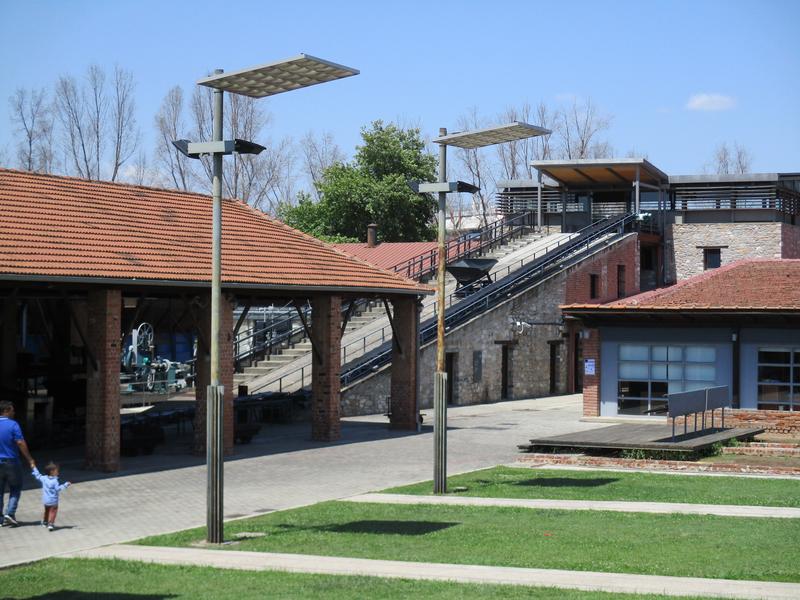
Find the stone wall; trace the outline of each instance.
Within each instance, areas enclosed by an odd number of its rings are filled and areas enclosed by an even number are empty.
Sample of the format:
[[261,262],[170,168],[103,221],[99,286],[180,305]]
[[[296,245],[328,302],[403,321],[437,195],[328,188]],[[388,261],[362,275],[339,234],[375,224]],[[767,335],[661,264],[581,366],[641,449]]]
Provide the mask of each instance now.
[[[792,245],[791,239],[796,239],[799,235],[792,231],[798,227],[777,222],[755,222],[753,223],[693,223],[673,224],[667,228],[668,245],[672,246],[674,256],[670,266],[675,270],[670,274],[673,280],[682,280],[703,272],[703,247],[721,248],[721,264],[727,264],[745,258],[786,258],[782,250],[782,244]],[[791,228],[788,233],[784,232],[784,228]]]
[[[560,307],[567,296],[568,280],[577,281],[579,272],[585,274],[586,267],[614,273],[613,293],[616,293],[616,266],[620,261],[633,260],[636,264],[637,237],[633,234],[531,289],[507,301],[488,313],[483,314],[446,335],[446,351],[454,354],[454,405],[467,405],[500,401],[502,394],[502,354],[504,345],[509,348],[509,381],[508,400],[546,396],[551,394],[550,368],[551,344],[556,346],[556,361],[555,394],[566,393],[568,378],[568,355],[567,340],[562,335],[562,317]],[[387,412],[387,398],[390,394],[390,366],[342,391],[342,414],[346,416]],[[419,362],[419,408],[431,408],[433,399],[433,376],[436,358],[436,343],[432,342],[421,348]],[[638,289],[638,267],[632,263],[630,267],[631,291]],[[481,353],[480,368],[476,370],[474,355],[476,351]]]

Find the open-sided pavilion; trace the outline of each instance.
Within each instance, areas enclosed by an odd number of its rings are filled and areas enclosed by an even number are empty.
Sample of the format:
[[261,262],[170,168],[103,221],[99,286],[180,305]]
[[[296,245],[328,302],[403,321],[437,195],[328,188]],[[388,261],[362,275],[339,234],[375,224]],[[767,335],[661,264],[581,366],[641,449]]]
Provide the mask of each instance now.
[[[1,384],[6,393],[24,402],[32,386],[46,385],[55,412],[85,421],[85,461],[88,468],[110,471],[118,469],[120,449],[120,369],[122,344],[132,325],[145,317],[172,334],[186,332],[196,343],[194,450],[201,453],[205,443],[205,396],[209,375],[212,198],[198,194],[0,169],[0,295],[2,299]],[[225,389],[225,450],[233,449],[233,308],[278,303],[312,304],[309,332],[313,345],[312,438],[328,442],[339,438],[340,342],[343,329],[342,303],[359,298],[385,299],[391,304],[394,339],[391,426],[414,430],[417,426],[417,375],[419,298],[433,289],[378,268],[293,229],[238,200],[223,201],[222,266],[221,379]]]

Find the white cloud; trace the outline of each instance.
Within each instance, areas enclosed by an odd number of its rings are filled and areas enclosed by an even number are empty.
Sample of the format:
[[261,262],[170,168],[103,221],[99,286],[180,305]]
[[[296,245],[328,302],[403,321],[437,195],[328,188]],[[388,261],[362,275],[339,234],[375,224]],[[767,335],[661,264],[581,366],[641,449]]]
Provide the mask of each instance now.
[[689,110],[714,111],[728,110],[733,108],[736,103],[733,97],[715,93],[699,93],[691,96],[687,102],[686,107]]

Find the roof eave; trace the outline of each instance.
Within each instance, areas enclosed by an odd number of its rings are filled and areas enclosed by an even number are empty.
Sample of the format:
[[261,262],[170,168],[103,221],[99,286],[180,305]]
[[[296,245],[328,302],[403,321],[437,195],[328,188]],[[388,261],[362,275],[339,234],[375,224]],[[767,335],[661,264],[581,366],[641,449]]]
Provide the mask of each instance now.
[[[1,274],[0,281],[42,283],[77,284],[127,286],[182,287],[195,289],[210,287],[210,281],[126,278],[96,277]],[[301,286],[289,284],[257,284],[242,282],[230,282],[222,281],[222,289],[262,291],[271,291],[317,293],[321,292],[350,294],[354,293],[398,295],[431,295],[436,290],[423,288],[401,288],[358,286]]]

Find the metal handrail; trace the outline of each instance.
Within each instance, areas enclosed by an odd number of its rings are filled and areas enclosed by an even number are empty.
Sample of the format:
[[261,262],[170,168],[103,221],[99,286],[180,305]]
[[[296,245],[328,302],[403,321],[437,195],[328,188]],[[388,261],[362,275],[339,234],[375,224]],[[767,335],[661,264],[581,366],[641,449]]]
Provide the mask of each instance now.
[[[236,364],[249,357],[266,351],[266,355],[271,355],[273,348],[278,347],[285,342],[290,341],[296,336],[300,335],[302,341],[306,336],[305,328],[301,325],[294,325],[301,320],[297,313],[290,317],[263,327],[257,330],[254,326],[243,332],[248,335],[238,335],[234,341],[234,355]],[[255,346],[251,345],[248,349],[240,352],[238,349],[243,341],[252,339],[261,334],[265,335],[265,341]],[[277,335],[270,335],[272,331],[289,322],[289,330]],[[311,314],[311,306],[307,304],[302,308],[303,316],[307,321]],[[366,307],[370,300],[360,299],[354,301],[357,307]],[[345,305],[341,310],[346,311],[347,307]]]
[[[457,305],[452,311],[445,315],[445,330],[461,324],[476,314],[480,314],[543,280],[545,276],[557,271],[564,260],[588,249],[595,241],[616,231],[620,234],[624,231],[625,227],[636,220],[636,214],[627,214],[609,223],[603,222],[603,227],[597,229],[594,224],[582,230],[586,232],[578,238],[570,238],[571,243],[550,256],[546,256],[518,271],[506,281],[502,280],[486,287]],[[391,361],[392,351],[390,347],[341,373],[341,385],[346,385],[376,370]],[[420,325],[419,341],[420,346],[434,339],[437,333],[437,322],[433,316]]]
[[[501,289],[493,287],[512,273],[512,266],[519,263],[518,271],[525,265],[526,259],[534,266],[539,260],[544,264],[549,264],[554,261],[559,261],[569,254],[574,254],[574,250],[584,244],[589,244],[617,228],[623,228],[636,219],[631,213],[623,216],[614,218],[610,217],[592,224],[576,232],[569,238],[560,240],[541,249],[489,274],[493,282],[480,289],[476,287],[476,293],[466,298],[455,293],[449,294],[445,300],[446,307],[451,307],[458,302],[460,306],[478,296],[483,297],[482,292],[492,289]],[[386,325],[380,329],[369,333],[354,341],[342,346],[342,364],[346,363],[347,352],[349,347],[360,346],[362,355],[366,353],[369,346],[370,351],[381,346],[388,341],[392,325]],[[305,387],[305,371],[311,365],[304,365],[265,383],[258,388],[260,389],[277,384],[281,392],[284,381],[300,372],[301,387]],[[361,368],[359,364],[342,374],[343,386],[352,380],[347,377],[348,372]],[[436,302],[425,308],[431,308],[434,317],[436,313]],[[428,318],[423,310],[421,317],[426,324]],[[423,330],[421,326],[420,339],[424,341]],[[460,293],[471,286],[465,286],[459,289]],[[547,256],[560,248],[561,252]],[[451,316],[446,314],[446,326]],[[374,341],[366,342],[372,336]],[[430,319],[435,327],[432,315]],[[500,288],[505,289],[505,283]],[[391,356],[390,349],[387,356]],[[384,353],[377,355],[383,357]],[[530,267],[524,271],[530,271]]]
[[[464,234],[447,242],[446,249],[447,262],[469,257],[511,239],[516,235],[533,226],[535,213],[531,210],[509,219],[498,221],[476,232]],[[433,249],[405,261],[392,267],[393,271],[402,274],[409,279],[420,279],[435,272],[438,264],[438,249]]]

